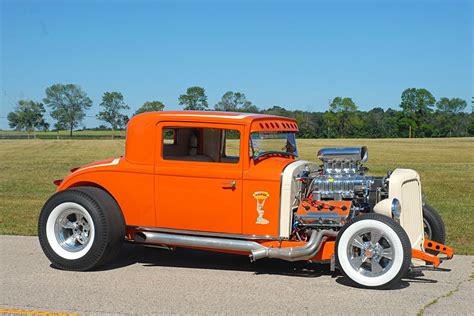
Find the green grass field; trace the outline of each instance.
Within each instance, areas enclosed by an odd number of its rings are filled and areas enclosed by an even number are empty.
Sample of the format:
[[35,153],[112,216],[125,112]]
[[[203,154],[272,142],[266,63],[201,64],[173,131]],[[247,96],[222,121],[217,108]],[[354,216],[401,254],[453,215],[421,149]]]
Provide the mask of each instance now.
[[[112,131],[108,130],[80,130],[73,132],[73,139],[98,139],[96,138],[105,139],[112,139]],[[36,132],[36,137],[40,139],[70,139],[69,132],[70,131],[64,130],[60,131],[40,131]],[[2,131],[0,129],[0,140],[5,139],[27,139],[29,135],[30,139],[34,138],[32,133],[29,134],[25,132],[15,131],[10,130]],[[124,130],[119,130],[114,132],[114,136],[118,138],[121,137],[121,138],[125,137],[126,131]]]
[[[373,175],[384,175],[387,170],[399,167],[416,169],[421,175],[423,190],[429,203],[439,211],[446,222],[448,239],[447,244],[454,247],[458,254],[474,254],[474,204],[472,200],[474,188],[474,138],[454,138],[450,139],[390,139],[312,140],[302,139],[298,141],[300,158],[315,161],[318,148],[329,146],[357,146],[366,145],[369,149],[369,161],[367,165]],[[52,181],[63,177],[69,173],[69,169],[97,160],[124,155],[124,140],[0,140],[0,234],[35,235],[38,214],[43,204],[56,188]]]

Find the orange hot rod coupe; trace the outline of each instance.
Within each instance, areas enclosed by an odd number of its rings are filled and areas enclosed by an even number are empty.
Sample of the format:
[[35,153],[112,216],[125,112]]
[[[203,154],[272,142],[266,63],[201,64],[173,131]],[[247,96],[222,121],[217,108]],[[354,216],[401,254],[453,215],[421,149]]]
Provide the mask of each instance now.
[[39,238],[43,251],[55,267],[68,270],[88,270],[104,264],[117,254],[123,242],[166,247],[184,247],[248,255],[252,261],[264,258],[277,258],[289,261],[306,260],[331,263],[331,269],[337,268],[348,278],[361,286],[372,288],[384,288],[396,283],[411,269],[428,264],[436,269],[442,260],[453,257],[453,250],[445,245],[445,227],[438,213],[422,199],[420,176],[414,170],[396,169],[384,176],[377,177],[366,175],[367,148],[323,148],[317,153],[321,163],[299,160],[295,137],[298,127],[294,119],[268,115],[233,113],[185,111],[181,112],[152,112],[134,116],[128,124],[125,155],[76,168],[63,180],[56,180],[57,192],[45,203],[39,218]]

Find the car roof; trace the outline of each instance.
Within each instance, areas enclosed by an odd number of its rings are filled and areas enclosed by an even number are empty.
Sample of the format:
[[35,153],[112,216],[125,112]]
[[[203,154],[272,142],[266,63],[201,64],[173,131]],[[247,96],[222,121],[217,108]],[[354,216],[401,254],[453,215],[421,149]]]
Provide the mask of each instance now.
[[250,132],[257,132],[262,131],[266,132],[281,131],[297,132],[298,128],[295,119],[271,115],[248,113],[220,112],[215,111],[162,111],[158,112],[147,112],[133,116],[128,123],[127,129],[126,146],[126,151],[125,155],[126,159],[135,163],[144,164],[153,164],[153,156],[142,148],[154,148],[155,142],[153,135],[158,122],[191,122],[217,124],[242,125],[250,126]]
[[250,124],[252,121],[264,119],[274,119],[295,121],[294,119],[280,116],[251,113],[234,112],[212,111],[159,111],[157,112],[148,112],[135,116],[136,118],[140,117],[145,120],[145,116],[161,121],[180,119],[178,120],[195,121],[204,120],[210,122],[235,123],[239,123]]

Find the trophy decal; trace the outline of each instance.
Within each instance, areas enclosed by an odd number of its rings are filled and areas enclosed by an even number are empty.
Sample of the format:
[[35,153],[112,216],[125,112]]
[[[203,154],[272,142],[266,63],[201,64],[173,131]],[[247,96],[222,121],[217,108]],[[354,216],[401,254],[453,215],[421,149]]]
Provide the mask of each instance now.
[[264,213],[264,209],[263,209],[266,199],[270,196],[268,192],[260,191],[258,191],[253,193],[253,197],[255,198],[257,202],[257,206],[256,211],[257,209],[258,216],[256,220],[256,224],[268,224],[269,222],[267,219],[263,218]]

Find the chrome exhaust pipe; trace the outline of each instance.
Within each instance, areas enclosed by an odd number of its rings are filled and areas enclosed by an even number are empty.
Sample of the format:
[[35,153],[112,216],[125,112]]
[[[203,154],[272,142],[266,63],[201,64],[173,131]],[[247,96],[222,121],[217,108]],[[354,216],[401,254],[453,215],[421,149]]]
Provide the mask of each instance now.
[[254,250],[251,251],[250,260],[253,262],[259,259],[266,258],[275,258],[282,259],[287,261],[291,261],[306,260],[311,258],[315,256],[318,252],[323,242],[329,237],[337,237],[337,232],[330,230],[325,230],[317,231],[313,230],[310,239],[306,245],[302,246],[283,248],[266,248]]
[[330,230],[323,230],[321,231],[313,231],[309,241],[305,245],[301,246],[285,248],[268,248],[256,242],[243,240],[211,237],[194,236],[144,231],[136,232],[133,236],[134,241],[138,243],[160,245],[182,247],[200,248],[233,251],[250,253],[250,260],[253,262],[259,259],[266,258],[276,258],[288,261],[306,260],[316,255],[320,248],[323,241],[330,237],[335,237],[337,232]]
[[236,251],[241,252],[250,252],[254,250],[260,249],[265,247],[256,242],[250,241],[231,239],[185,235],[181,235],[165,233],[142,231],[134,234],[134,240],[139,243],[149,244],[153,244],[182,247],[190,247],[211,249]]

